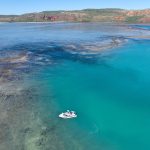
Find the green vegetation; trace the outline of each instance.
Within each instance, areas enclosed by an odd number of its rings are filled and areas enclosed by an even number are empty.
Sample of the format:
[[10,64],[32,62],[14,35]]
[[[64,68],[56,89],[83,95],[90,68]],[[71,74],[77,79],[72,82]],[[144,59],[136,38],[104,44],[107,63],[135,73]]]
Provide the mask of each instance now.
[[144,17],[145,16],[130,16],[132,17],[127,17],[126,20],[127,23],[138,23],[140,19]]

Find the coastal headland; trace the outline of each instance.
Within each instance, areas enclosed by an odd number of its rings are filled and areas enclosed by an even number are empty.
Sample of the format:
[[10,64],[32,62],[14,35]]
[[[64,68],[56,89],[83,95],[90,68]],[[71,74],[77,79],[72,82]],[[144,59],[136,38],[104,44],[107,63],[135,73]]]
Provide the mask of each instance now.
[[47,11],[30,13],[19,15],[0,15],[0,22],[55,22],[59,21],[72,22],[107,22],[126,23],[141,23],[145,24],[146,23],[150,23],[150,9],[138,10],[128,10],[122,9],[109,8],[105,9],[89,9],[77,10],[67,11],[63,10],[57,11]]

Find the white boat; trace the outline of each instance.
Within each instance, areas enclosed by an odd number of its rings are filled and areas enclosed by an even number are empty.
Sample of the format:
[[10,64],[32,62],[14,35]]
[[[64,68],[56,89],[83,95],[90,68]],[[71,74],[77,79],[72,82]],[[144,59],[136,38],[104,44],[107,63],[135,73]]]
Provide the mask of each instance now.
[[66,110],[68,111],[64,113],[61,113],[59,116],[59,117],[64,119],[68,119],[75,118],[77,117],[76,113],[73,111]]

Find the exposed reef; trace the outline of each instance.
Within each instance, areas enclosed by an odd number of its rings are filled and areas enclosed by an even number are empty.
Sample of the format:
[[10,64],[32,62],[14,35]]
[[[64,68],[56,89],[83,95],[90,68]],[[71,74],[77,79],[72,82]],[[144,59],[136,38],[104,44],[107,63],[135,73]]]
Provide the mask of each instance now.
[[97,54],[103,52],[105,51],[103,50],[106,50],[118,47],[125,43],[127,39],[125,37],[113,36],[115,37],[111,36],[103,36],[105,37],[100,37],[100,40],[99,41],[83,43],[77,45],[75,44],[66,45],[66,47],[65,48],[69,50],[73,53],[78,52],[76,53],[83,54]]

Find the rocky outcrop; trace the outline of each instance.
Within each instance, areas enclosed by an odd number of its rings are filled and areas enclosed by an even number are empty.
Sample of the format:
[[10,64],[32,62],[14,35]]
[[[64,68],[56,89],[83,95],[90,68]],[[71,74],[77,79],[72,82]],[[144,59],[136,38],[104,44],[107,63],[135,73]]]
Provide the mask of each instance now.
[[150,23],[150,17],[144,17],[139,20],[141,24],[142,23]]

